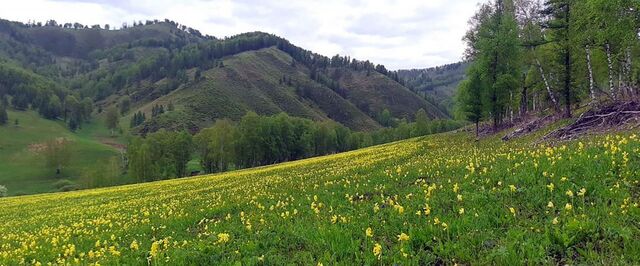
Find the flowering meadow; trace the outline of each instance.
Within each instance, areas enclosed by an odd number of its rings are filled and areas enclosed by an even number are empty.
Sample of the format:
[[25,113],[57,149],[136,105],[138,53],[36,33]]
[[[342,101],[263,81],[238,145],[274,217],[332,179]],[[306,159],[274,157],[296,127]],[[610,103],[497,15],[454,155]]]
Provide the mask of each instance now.
[[216,175],[75,192],[50,194],[0,199],[0,265],[271,265],[294,264],[317,265],[534,264],[640,264],[640,136],[632,133],[592,137],[573,142],[550,144],[537,144],[525,139],[504,143],[494,138],[475,142],[467,133],[449,133],[404,141],[335,155]]

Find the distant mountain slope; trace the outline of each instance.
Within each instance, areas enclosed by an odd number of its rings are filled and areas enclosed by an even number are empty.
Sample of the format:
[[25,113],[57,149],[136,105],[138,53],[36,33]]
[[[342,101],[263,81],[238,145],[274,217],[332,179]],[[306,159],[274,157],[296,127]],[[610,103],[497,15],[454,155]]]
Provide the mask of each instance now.
[[398,77],[410,88],[417,93],[425,96],[433,102],[437,104],[440,109],[445,111],[447,114],[452,115],[453,109],[455,92],[459,83],[464,80],[468,64],[464,62],[460,62],[426,69],[398,70]]
[[[66,91],[58,95],[62,102],[69,93],[79,98],[92,98],[101,111],[129,98],[132,108],[123,111],[128,118],[141,110],[149,118],[141,125],[134,125],[137,132],[150,132],[161,128],[198,130],[221,118],[238,119],[249,111],[267,115],[284,112],[290,115],[318,120],[330,119],[357,130],[373,130],[382,126],[376,121],[385,108],[397,119],[410,118],[422,107],[433,118],[448,118],[447,114],[401,84],[397,72],[387,71],[384,66],[340,56],[328,57],[300,48],[277,36],[258,32],[242,34],[224,39],[216,39],[170,21],[153,21],[118,30],[110,30],[79,25],[48,22],[45,26],[30,25],[0,20],[0,56],[8,63],[22,67],[50,80]],[[169,112],[153,115],[152,110],[159,105],[176,107]],[[16,84],[8,84],[14,93]]]
[[264,115],[269,115],[284,112],[294,116],[317,120],[332,119],[349,127],[362,130],[368,130],[380,127],[378,123],[347,100],[325,86],[315,82],[309,78],[309,70],[301,64],[291,66],[292,57],[273,47],[254,51],[245,52],[224,58],[224,66],[210,69],[203,72],[199,80],[192,80],[173,92],[141,105],[138,109],[149,114],[154,106],[174,104],[179,115],[167,113],[164,119],[152,120],[143,131],[151,131],[177,123],[177,120],[194,122],[187,127],[201,127],[209,125],[216,119],[225,118],[238,119],[249,111]]

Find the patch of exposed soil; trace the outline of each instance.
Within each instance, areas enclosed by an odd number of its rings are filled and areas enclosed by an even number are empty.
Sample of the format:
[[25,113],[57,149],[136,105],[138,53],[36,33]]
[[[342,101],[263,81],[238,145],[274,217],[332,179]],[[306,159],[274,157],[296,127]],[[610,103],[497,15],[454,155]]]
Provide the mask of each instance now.
[[[28,148],[29,152],[35,153],[38,154],[42,152],[46,149],[48,144],[46,142],[44,143],[33,143],[28,145]],[[60,137],[53,140],[59,144],[65,143],[71,141],[63,137]]]
[[116,142],[112,140],[108,139],[101,139],[100,141],[101,143],[112,147],[118,150],[124,150],[126,149],[126,145],[119,143]]

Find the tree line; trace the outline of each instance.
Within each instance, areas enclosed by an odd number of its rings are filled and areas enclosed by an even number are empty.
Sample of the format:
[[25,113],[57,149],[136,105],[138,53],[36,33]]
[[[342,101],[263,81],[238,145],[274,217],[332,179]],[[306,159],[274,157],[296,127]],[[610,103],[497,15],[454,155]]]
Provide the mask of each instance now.
[[464,38],[467,44],[466,59],[471,62],[466,79],[460,86],[457,98],[459,114],[476,124],[488,118],[497,130],[504,121],[535,112],[550,110],[571,118],[573,109],[579,104],[597,104],[604,102],[633,100],[638,98],[638,83],[640,79],[640,65],[634,60],[640,53],[640,0],[495,0],[480,6],[469,22],[470,28]]
[[163,130],[143,136],[133,137],[129,143],[127,153],[129,174],[137,180],[146,181],[187,176],[187,163],[197,157],[201,168],[206,173],[212,173],[271,164],[342,152],[413,137],[452,130],[464,124],[447,120],[429,120],[425,111],[421,109],[417,113],[415,122],[398,121],[395,128],[386,128],[371,132],[355,132],[344,126],[332,121],[314,121],[302,118],[291,117],[284,113],[273,116],[260,116],[252,112],[247,113],[238,123],[225,119],[216,121],[213,126],[202,130],[194,136],[186,132],[172,132]]

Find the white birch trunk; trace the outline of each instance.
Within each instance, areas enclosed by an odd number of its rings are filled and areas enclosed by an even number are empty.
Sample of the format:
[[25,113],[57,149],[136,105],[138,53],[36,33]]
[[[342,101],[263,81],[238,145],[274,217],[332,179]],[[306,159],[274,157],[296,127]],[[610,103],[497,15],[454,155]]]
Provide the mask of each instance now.
[[589,78],[589,85],[591,101],[591,104],[595,103],[596,99],[595,90],[593,71],[591,57],[591,51],[589,46],[588,44],[585,48],[586,53],[588,70]]
[[606,42],[605,47],[607,58],[608,65],[609,81],[609,89],[612,96],[615,100],[617,98],[615,89],[614,85],[613,74],[613,62],[611,52],[610,44]]
[[543,69],[541,64],[538,58],[535,58],[540,73],[550,98],[556,109],[557,111],[559,108],[559,106],[554,94],[550,86]]

